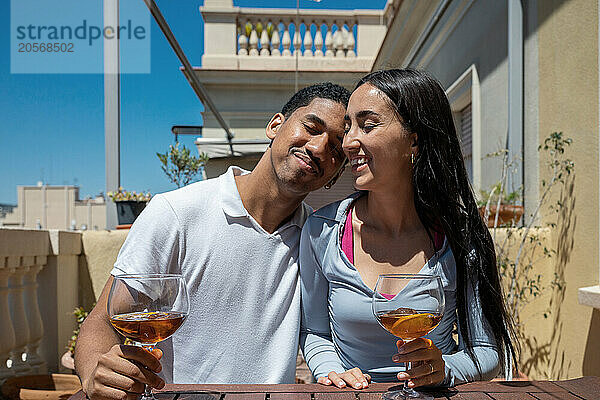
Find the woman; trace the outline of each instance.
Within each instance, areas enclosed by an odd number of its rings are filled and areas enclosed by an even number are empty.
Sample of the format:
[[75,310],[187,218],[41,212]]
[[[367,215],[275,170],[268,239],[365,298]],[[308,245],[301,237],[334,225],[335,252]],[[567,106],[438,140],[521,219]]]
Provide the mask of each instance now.
[[[502,366],[509,375],[516,355],[512,342],[512,323],[505,309],[492,239],[479,214],[465,168],[448,101],[440,84],[425,73],[412,70],[390,70],[370,73],[357,84],[348,104],[343,149],[349,160],[358,193],[318,210],[306,222],[302,234],[300,253],[300,272],[302,292],[302,324],[301,345],[308,365],[320,384],[364,388],[371,381],[390,382],[409,379],[409,387],[444,385],[449,386],[469,381],[491,379],[497,375]],[[418,273],[441,275],[446,299],[446,311],[440,325],[427,336],[404,344],[379,326],[371,312],[371,296],[379,273]],[[412,360],[413,369],[403,372],[401,364]],[[458,328],[458,343],[451,337],[455,323]]]

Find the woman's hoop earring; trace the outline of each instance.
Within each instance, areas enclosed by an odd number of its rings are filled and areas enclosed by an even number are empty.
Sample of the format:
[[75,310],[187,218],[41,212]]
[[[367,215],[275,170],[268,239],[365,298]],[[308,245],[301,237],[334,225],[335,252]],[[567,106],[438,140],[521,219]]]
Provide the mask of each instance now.
[[411,153],[411,165],[414,165],[415,161],[415,158],[414,153]]

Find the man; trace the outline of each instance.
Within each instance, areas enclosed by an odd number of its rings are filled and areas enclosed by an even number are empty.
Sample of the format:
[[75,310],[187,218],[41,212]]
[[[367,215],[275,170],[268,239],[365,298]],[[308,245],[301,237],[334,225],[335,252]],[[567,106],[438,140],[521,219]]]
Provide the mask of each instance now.
[[[144,384],[160,389],[166,382],[185,383],[290,383],[294,381],[300,318],[297,256],[301,228],[311,209],[302,202],[308,193],[336,179],[345,158],[341,148],[344,131],[344,116],[350,92],[337,85],[325,83],[301,89],[268,123],[265,135],[273,141],[251,173],[232,166],[224,175],[154,197],[132,227],[97,304],[82,326],[75,353],[75,365],[85,393],[92,399],[133,399],[143,392]],[[159,273],[180,273],[186,278],[190,296],[190,314],[186,322],[173,337],[159,344],[160,349],[151,353],[137,347],[120,345],[121,339],[111,326],[107,314],[107,298],[114,275],[126,273]]]

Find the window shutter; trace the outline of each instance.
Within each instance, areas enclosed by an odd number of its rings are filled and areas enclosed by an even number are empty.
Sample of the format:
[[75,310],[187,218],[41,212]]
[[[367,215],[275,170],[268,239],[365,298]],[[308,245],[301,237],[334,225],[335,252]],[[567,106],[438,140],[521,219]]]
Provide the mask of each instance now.
[[460,111],[460,133],[461,149],[462,151],[466,169],[470,180],[472,181],[473,177],[472,170],[472,125],[471,104],[470,104]]

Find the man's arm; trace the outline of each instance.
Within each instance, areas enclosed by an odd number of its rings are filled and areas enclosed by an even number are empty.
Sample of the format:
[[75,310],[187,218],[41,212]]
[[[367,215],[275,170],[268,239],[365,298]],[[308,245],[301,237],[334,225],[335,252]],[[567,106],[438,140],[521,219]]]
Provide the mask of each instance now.
[[152,354],[140,347],[121,345],[121,339],[110,323],[107,311],[107,300],[113,280],[112,275],[107,282],[94,308],[81,326],[75,350],[75,363],[76,371],[81,381],[84,393],[92,400],[101,399],[137,399],[144,390],[144,383],[156,388],[164,387],[164,381],[156,375],[162,368],[159,359],[162,355],[161,350],[154,350]]

